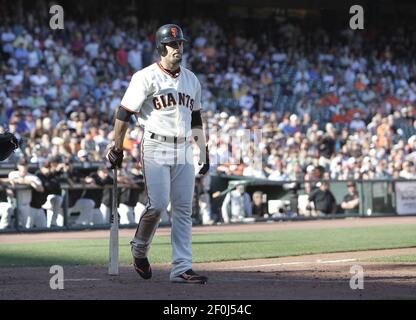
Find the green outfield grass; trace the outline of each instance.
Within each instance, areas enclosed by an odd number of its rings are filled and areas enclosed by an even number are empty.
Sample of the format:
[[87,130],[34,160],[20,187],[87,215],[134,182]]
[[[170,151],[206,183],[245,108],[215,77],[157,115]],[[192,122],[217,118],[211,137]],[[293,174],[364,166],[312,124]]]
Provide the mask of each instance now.
[[[416,225],[393,225],[387,226],[309,230],[293,230],[269,232],[217,234],[202,234],[193,236],[193,244],[194,262],[203,262],[291,256],[308,254],[366,250],[411,247],[416,247]],[[21,244],[0,244],[0,267],[21,266],[49,266],[54,264],[67,265],[104,265],[108,263],[108,239],[99,239],[97,240],[72,240],[43,243]],[[169,263],[171,256],[170,236],[157,236],[154,241],[150,253],[150,259],[152,263]],[[131,265],[130,238],[120,238],[120,264],[125,265]]]
[[391,263],[416,263],[416,255],[396,255],[398,256],[394,256],[380,257],[367,260],[368,261],[372,262]]

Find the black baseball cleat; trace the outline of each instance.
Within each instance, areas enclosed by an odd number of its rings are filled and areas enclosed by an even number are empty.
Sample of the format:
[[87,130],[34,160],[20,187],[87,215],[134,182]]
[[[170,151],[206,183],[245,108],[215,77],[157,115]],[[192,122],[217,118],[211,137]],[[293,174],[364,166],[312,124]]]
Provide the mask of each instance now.
[[144,279],[150,279],[152,276],[152,272],[151,267],[147,258],[134,258],[134,268],[137,273]]
[[170,281],[174,283],[181,283],[200,284],[206,284],[208,280],[209,279],[205,276],[199,275],[196,273],[191,269],[190,269],[185,272],[177,276],[171,278]]

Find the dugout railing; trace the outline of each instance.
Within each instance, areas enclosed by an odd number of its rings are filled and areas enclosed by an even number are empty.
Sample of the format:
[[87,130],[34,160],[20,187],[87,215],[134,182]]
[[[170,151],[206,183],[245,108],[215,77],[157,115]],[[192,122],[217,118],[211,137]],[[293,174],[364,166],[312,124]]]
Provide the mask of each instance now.
[[[239,221],[241,222],[299,220],[320,219],[333,219],[349,217],[372,217],[387,216],[416,215],[416,180],[351,180],[345,181],[335,180],[328,181],[332,192],[337,202],[337,213],[327,215],[319,215],[303,206],[308,196],[305,191],[305,184],[314,184],[318,182],[302,181],[275,181],[237,176],[211,175],[211,188],[209,192],[211,215],[214,222],[221,222],[221,205],[227,193],[233,191],[238,184],[243,184],[247,193],[252,197],[254,192],[259,191],[263,193],[270,209],[268,216],[255,216]],[[54,226],[47,228],[35,227],[28,229],[19,224],[19,198],[18,193],[29,188],[22,186],[12,186],[2,184],[0,188],[12,190],[15,196],[11,205],[13,210],[10,226],[5,229],[1,229],[0,233],[15,232],[31,232],[67,230],[102,229],[109,229],[109,221],[100,224],[84,225],[73,224],[79,212],[68,213],[68,198],[69,190],[78,189],[82,190],[97,189],[111,189],[111,186],[100,187],[80,184],[73,185],[61,184],[63,201],[62,210],[64,217],[64,223],[62,227]],[[347,183],[351,181],[356,184],[360,202],[358,212],[354,214],[345,214],[340,206],[343,198],[347,193]],[[203,193],[203,187],[197,183],[195,189],[193,211],[193,224],[202,224],[199,202]],[[136,222],[119,226],[121,228],[131,228],[136,227]],[[161,226],[169,226],[169,220],[161,221]],[[129,187],[120,183],[119,188]],[[1,216],[6,213],[2,211]],[[0,206],[3,211],[4,206]]]

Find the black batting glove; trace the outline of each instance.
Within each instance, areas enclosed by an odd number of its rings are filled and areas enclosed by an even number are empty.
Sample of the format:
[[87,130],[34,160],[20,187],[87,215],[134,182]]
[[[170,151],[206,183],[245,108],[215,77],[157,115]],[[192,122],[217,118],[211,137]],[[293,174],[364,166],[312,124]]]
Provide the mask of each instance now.
[[109,152],[107,156],[107,157],[111,164],[111,169],[118,168],[116,167],[121,168],[124,154],[123,156],[123,151],[124,150],[113,147],[112,147]]
[[204,164],[200,170],[198,174],[200,175],[204,175],[208,172],[210,167],[209,155],[208,144],[206,147],[205,159],[206,159]]

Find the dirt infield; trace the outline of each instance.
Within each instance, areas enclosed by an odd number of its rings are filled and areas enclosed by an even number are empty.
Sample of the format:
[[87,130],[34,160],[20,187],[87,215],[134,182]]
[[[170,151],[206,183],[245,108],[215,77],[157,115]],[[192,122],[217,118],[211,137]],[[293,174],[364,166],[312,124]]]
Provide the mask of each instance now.
[[[1,269],[0,280],[0,299],[126,299],[149,300],[171,300],[180,299],[213,300],[302,299],[416,299],[416,264],[393,264],[359,263],[356,259],[402,254],[416,253],[416,248],[408,249],[386,250],[330,254],[255,260],[214,263],[200,263],[194,265],[195,270],[202,271],[210,278],[206,285],[191,285],[173,284],[169,282],[169,265],[153,265],[154,277],[148,281],[140,279],[131,267],[120,267],[120,276],[109,276],[105,267],[82,266],[76,267],[64,267],[64,290],[51,290],[49,286],[49,268],[41,267],[35,268]],[[364,268],[364,290],[352,290],[349,285],[351,276],[350,267],[358,263]]]
[[[182,299],[205,300],[228,299],[232,300],[283,299],[416,299],[416,264],[393,264],[365,262],[368,258],[412,254],[416,254],[416,248],[335,253],[267,259],[194,264],[194,269],[202,272],[210,278],[206,285],[193,285],[173,284],[169,282],[169,265],[153,265],[154,277],[147,281],[140,279],[131,267],[120,267],[120,276],[108,276],[106,267],[88,266],[64,267],[64,290],[51,290],[49,284],[51,275],[47,267],[25,268],[0,268],[0,299],[112,299],[169,300]],[[195,228],[195,233],[216,232],[246,232],[262,230],[326,228],[393,224],[416,224],[416,217],[401,217],[396,218],[354,219],[243,225],[204,227]],[[56,234],[0,235],[0,243],[13,243],[20,242],[57,240]],[[364,289],[351,290],[350,285],[350,267],[357,264],[362,266],[364,271]],[[89,232],[71,232],[59,233],[59,239],[67,238],[74,239],[108,237],[108,231],[93,231]],[[121,236],[131,236],[133,230],[121,230]],[[168,228],[158,230],[159,234],[169,233]]]

